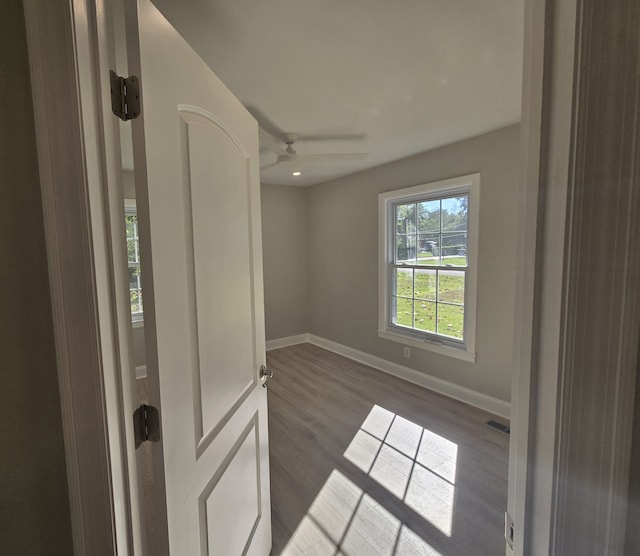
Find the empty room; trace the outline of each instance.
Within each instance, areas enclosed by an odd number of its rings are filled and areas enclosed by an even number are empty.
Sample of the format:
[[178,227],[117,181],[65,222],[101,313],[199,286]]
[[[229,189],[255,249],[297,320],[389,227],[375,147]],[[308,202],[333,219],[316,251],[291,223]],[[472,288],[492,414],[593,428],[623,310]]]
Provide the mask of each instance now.
[[515,309],[516,221],[516,198],[518,126],[513,125],[344,178],[306,187],[261,184],[262,203],[267,365],[274,375],[268,382],[274,546],[276,553],[307,553],[315,542],[317,553],[374,554],[496,554],[504,544],[504,515],[507,491],[508,435],[484,425],[490,420],[509,425],[510,376]]
[[[259,130],[262,264],[263,270],[273,554],[495,554],[503,550],[507,497],[509,404],[513,358],[520,199],[518,186],[523,38],[523,3],[496,1],[488,4],[407,2],[401,6],[380,4],[335,7],[305,4],[282,6],[236,2],[200,3],[198,13],[159,2],[158,7],[256,119]],[[135,160],[130,156],[125,172],[126,197],[134,197]],[[242,232],[233,222],[218,229],[228,243]],[[135,322],[134,346],[142,353],[144,323]],[[140,298],[142,282],[137,272],[131,298]],[[222,250],[221,260],[230,261],[234,254]],[[144,357],[135,353],[140,375]],[[230,299],[237,284],[227,285]],[[141,319],[139,305],[131,309]]]
[[[637,357],[640,334],[638,132],[640,10],[632,0],[574,2],[535,0],[357,2],[171,0],[12,0],[8,42],[15,51],[10,71],[30,94],[5,115],[18,141],[1,161],[19,185],[8,197],[11,215],[35,208],[33,230],[15,216],[5,220],[7,269],[28,254],[29,281],[9,281],[3,304],[9,386],[1,404],[10,442],[3,474],[0,552],[11,554],[394,555],[634,554],[637,541],[638,446]],[[39,315],[28,328],[21,315]]]
[[[159,7],[259,123],[261,219],[267,368],[274,376],[267,381],[273,554],[498,554],[504,547],[504,516],[507,501],[508,435],[485,424],[491,420],[508,427],[517,275],[518,169],[523,42],[523,4],[497,1],[480,6],[474,3],[340,6],[339,14],[323,5],[274,6],[224,2],[201,6],[199,15],[160,3]],[[143,329],[136,323],[136,346]]]

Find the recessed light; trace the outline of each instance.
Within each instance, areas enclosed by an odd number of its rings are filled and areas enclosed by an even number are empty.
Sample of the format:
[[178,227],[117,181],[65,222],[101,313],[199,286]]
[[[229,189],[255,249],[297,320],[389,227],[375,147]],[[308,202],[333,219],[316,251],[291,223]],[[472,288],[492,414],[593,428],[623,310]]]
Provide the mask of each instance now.
[[301,174],[301,172],[299,171],[295,171],[291,174],[294,176],[300,176]]

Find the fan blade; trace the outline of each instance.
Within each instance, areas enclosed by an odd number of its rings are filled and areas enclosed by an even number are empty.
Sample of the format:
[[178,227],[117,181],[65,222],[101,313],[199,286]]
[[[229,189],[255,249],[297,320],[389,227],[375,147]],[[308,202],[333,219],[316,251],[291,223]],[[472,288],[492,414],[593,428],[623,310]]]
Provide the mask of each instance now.
[[268,149],[274,153],[278,155],[287,155],[286,151],[280,145],[278,140],[268,132],[259,125],[259,140],[260,144]]
[[279,161],[275,161],[275,162],[260,167],[261,172],[263,170],[265,170],[271,168],[281,163]]
[[323,134],[300,134],[297,141],[318,142],[352,141],[361,141],[367,138],[366,134],[360,133],[327,133]]
[[296,161],[304,162],[305,161],[311,162],[334,161],[340,161],[361,160],[366,159],[369,155],[369,153],[330,153],[328,154],[299,154],[295,157]]
[[279,164],[286,164],[297,167],[306,163],[317,163],[343,161],[361,160],[366,159],[369,155],[369,153],[333,153],[331,154],[303,154],[289,155],[287,154],[279,156],[277,161],[261,167],[261,170],[267,169]]

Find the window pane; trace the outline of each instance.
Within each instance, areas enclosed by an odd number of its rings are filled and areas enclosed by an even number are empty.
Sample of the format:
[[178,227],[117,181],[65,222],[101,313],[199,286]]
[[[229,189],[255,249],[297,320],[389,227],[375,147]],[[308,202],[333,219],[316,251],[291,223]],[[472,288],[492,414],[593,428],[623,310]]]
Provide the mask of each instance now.
[[436,332],[436,303],[434,302],[419,300],[415,300],[415,327],[416,329],[434,333]]
[[436,293],[437,277],[436,270],[415,270],[415,298],[418,299],[429,300],[436,301]]
[[408,264],[415,264],[417,239],[416,234],[416,203],[410,203],[395,206],[395,223],[396,247],[395,262],[404,262]]
[[130,289],[140,288],[140,267],[137,265],[130,265],[128,269],[129,273],[129,285]]
[[460,306],[443,304],[442,303],[438,305],[438,322],[437,333],[443,335],[449,336],[460,339],[463,339],[464,318],[464,307]]
[[440,232],[440,199],[418,203],[418,230],[420,233],[431,232]]
[[137,217],[134,213],[125,215],[126,231],[126,238],[132,238],[136,237],[136,227]]
[[438,301],[442,301],[450,303],[455,303],[464,304],[465,272],[461,271],[447,270],[440,270],[438,273]]
[[453,232],[443,233],[441,238],[442,244],[442,264],[445,266],[467,266],[467,233],[463,231],[464,232]]
[[413,299],[395,298],[396,313],[394,323],[401,326],[413,327]]
[[142,290],[130,289],[131,311],[133,313],[138,313],[143,311],[142,304]]
[[128,210],[125,216],[126,238],[127,248],[129,282],[131,313],[141,318],[143,312],[142,301],[141,276],[138,237],[137,214]]
[[395,268],[395,282],[394,295],[412,298],[413,296],[413,270],[409,269]]
[[435,234],[422,234],[418,236],[419,249],[418,250],[418,259],[417,264],[432,265],[440,265],[440,238],[439,234]]
[[416,250],[416,235],[397,235],[396,240],[397,246],[395,262],[400,263],[415,264]]
[[463,196],[448,198],[442,200],[442,210],[441,214],[442,224],[442,231],[467,231],[467,225],[468,201],[468,195],[461,195]]
[[411,203],[409,204],[404,204],[395,206],[396,212],[396,234],[416,234],[416,203]]
[[139,262],[138,256],[137,245],[137,241],[132,239],[127,239],[127,254],[129,262]]

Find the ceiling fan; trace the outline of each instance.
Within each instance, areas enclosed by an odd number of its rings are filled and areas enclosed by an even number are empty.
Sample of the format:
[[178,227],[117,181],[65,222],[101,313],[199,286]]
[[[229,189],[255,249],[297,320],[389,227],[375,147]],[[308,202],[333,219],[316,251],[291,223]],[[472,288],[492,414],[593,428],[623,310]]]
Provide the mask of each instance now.
[[318,154],[298,154],[293,146],[298,139],[298,135],[294,133],[286,133],[282,135],[281,142],[285,143],[287,148],[283,148],[275,137],[261,127],[259,129],[260,143],[269,150],[277,155],[277,160],[273,162],[261,167],[262,171],[280,165],[286,164],[293,170],[297,170],[303,165],[311,163],[329,164],[333,162],[362,160],[368,157],[370,153],[340,153]]

